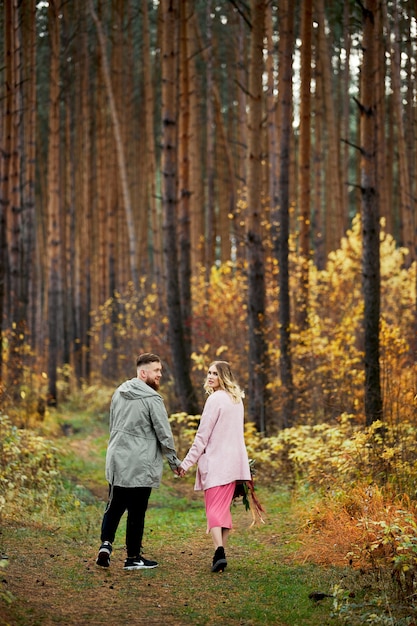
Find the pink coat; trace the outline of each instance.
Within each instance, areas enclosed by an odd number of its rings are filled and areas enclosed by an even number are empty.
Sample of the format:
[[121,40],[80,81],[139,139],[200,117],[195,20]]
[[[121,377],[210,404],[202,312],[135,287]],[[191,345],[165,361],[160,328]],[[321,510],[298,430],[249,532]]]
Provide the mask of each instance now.
[[192,445],[187,455],[181,464],[182,469],[187,470],[196,463],[198,464],[194,490],[204,490],[213,487],[227,484],[237,480],[250,480],[251,476],[246,448],[244,440],[244,410],[242,401],[234,403],[229,393],[223,390],[218,390],[209,396],[205,404],[199,427]]

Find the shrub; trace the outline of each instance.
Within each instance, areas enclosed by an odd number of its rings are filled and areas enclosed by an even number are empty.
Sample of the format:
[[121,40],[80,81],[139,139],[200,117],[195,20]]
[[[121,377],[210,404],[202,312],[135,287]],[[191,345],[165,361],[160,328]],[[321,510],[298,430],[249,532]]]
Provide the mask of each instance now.
[[21,504],[27,509],[46,499],[59,480],[59,475],[56,451],[50,442],[26,429],[19,429],[12,424],[8,416],[0,413],[0,513],[13,502],[13,506],[18,508]]

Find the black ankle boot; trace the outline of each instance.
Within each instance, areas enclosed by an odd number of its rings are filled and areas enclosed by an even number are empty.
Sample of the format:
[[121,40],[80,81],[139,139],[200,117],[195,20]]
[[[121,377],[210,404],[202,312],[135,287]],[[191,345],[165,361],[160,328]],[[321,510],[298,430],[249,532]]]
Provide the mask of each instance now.
[[224,548],[225,547],[221,546],[216,549],[213,559],[213,564],[211,570],[213,572],[217,572],[224,571],[227,565],[226,557],[225,553]]

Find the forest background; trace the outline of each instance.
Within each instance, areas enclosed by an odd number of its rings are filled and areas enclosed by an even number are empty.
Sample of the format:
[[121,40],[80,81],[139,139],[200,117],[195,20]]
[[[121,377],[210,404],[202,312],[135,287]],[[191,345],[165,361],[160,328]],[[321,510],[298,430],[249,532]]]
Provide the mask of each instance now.
[[150,350],[161,354],[172,390],[169,408],[195,414],[201,409],[201,377],[211,358],[229,359],[248,394],[248,416],[262,433],[298,423],[330,420],[345,412],[368,424],[412,405],[410,393],[416,346],[416,198],[415,7],[409,2],[269,2],[114,2],[2,2],[2,46],[1,259],[0,292],[2,397],[35,393],[41,407],[59,401],[58,381],[71,387],[98,380],[114,383],[134,371],[135,353]]
[[[134,374],[135,355],[148,349],[161,355],[164,366],[163,394],[179,435],[183,424],[202,411],[204,370],[215,357],[229,360],[247,396],[248,446],[268,480],[294,483],[303,478],[312,485],[349,491],[356,504],[347,509],[359,516],[369,495],[363,484],[385,490],[377,517],[388,502],[407,497],[408,521],[396,524],[403,536],[414,523],[416,436],[416,325],[417,318],[416,129],[416,4],[407,0],[357,1],[177,0],[21,1],[0,1],[1,38],[0,271],[1,352],[0,364],[2,416],[20,429],[41,428],[49,409],[94,385],[111,387]],[[401,543],[400,582],[410,594],[417,566],[417,548]],[[386,554],[390,567],[397,566],[399,544]]]

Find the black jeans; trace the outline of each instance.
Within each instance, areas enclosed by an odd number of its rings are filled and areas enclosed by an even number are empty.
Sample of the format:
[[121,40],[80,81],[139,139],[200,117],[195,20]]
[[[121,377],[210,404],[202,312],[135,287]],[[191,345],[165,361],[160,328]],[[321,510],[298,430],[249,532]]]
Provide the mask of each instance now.
[[101,531],[101,542],[108,541],[113,544],[120,519],[127,509],[126,540],[127,557],[138,557],[141,551],[145,517],[149,499],[151,492],[151,488],[143,487],[128,488],[109,485],[109,497],[105,512],[103,517]]

